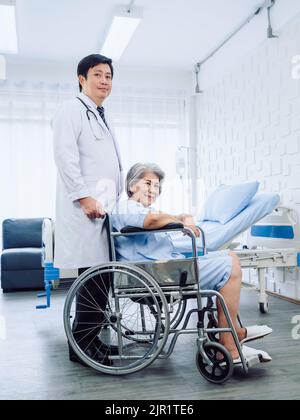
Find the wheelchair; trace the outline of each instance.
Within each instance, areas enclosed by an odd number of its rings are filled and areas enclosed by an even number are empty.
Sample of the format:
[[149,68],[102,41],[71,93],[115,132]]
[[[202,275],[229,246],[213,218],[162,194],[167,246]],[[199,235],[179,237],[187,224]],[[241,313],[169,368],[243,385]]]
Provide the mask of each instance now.
[[[201,375],[211,383],[220,384],[230,379],[234,370],[234,364],[230,352],[218,342],[218,333],[227,333],[232,335],[238,350],[244,374],[248,372],[249,364],[244,357],[236,332],[225,302],[221,294],[212,290],[200,290],[198,272],[196,238],[192,231],[180,224],[166,226],[158,230],[145,230],[128,226],[119,232],[112,231],[111,218],[107,214],[105,222],[108,234],[111,261],[91,268],[81,274],[68,291],[64,307],[64,325],[69,345],[84,364],[101,373],[113,375],[126,375],[140,371],[150,365],[157,359],[166,359],[170,357],[180,335],[192,334],[196,336],[197,344],[196,365]],[[193,247],[193,254],[191,258],[167,261],[117,262],[114,239],[121,236],[142,235],[150,233],[181,232],[190,237]],[[80,295],[85,296],[81,300],[80,311],[95,321],[80,322],[80,335],[84,338],[89,337],[82,346],[78,337],[78,325],[75,333],[74,322],[78,308],[75,303]],[[218,329],[215,302],[216,298],[220,302],[227,320],[228,328]],[[102,358],[96,358],[87,350],[97,335]],[[94,290],[104,296],[104,304],[100,305],[89,291],[89,284],[94,285]],[[190,298],[196,300],[196,307],[187,311],[187,302]],[[203,249],[205,253],[205,238],[202,230]],[[190,326],[192,320],[194,326]],[[86,343],[91,338],[90,343]]]

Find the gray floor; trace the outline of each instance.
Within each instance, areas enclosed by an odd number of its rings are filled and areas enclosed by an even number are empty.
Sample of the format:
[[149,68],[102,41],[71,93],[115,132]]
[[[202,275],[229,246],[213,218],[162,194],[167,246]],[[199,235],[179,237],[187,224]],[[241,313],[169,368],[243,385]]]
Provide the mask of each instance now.
[[273,362],[269,364],[262,364],[252,369],[246,377],[237,372],[231,380],[223,385],[216,386],[208,383],[200,376],[195,365],[196,346],[194,337],[190,336],[181,337],[171,358],[166,361],[157,361],[150,367],[136,374],[125,377],[114,377],[98,374],[93,371],[76,364],[69,362],[62,321],[62,311],[65,291],[55,292],[52,302],[52,308],[45,311],[35,311],[35,304],[37,304],[36,293],[31,292],[0,295],[0,319],[5,319],[7,336],[5,340],[0,338],[0,399],[115,399],[128,400],[145,399],[149,400],[166,399],[170,400],[181,399],[201,400],[206,399],[300,399],[300,341],[293,340],[291,333],[293,326],[291,322],[292,317],[300,314],[300,307],[272,297],[270,314],[265,316],[259,314],[256,302],[257,296],[256,291],[245,289],[242,295],[242,315],[246,325],[267,323],[275,330],[272,335],[264,340],[255,342],[255,347],[268,351],[273,357]]

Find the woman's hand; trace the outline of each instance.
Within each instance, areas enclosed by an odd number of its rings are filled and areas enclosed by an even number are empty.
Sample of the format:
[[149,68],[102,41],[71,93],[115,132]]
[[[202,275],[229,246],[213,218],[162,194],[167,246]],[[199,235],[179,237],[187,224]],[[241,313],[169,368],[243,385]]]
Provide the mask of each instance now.
[[195,221],[193,216],[188,214],[183,214],[179,216],[177,216],[177,218],[178,220],[183,223],[185,227],[190,229],[194,232],[195,236],[199,238],[201,236],[201,232],[195,224]]
[[194,224],[185,224],[185,227],[191,229],[197,238],[199,238],[201,236],[201,232],[199,228]]
[[82,209],[87,217],[92,220],[94,219],[101,218],[103,219],[105,217],[106,213],[100,202],[91,197],[87,197],[79,200]]

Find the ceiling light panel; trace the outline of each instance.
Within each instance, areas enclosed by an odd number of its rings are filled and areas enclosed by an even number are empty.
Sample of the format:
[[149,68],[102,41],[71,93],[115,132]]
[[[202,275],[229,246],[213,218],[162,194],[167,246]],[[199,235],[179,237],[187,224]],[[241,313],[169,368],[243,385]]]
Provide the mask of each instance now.
[[15,3],[14,1],[8,1],[0,0],[0,53],[7,53],[16,54],[18,51],[17,33],[16,26]]

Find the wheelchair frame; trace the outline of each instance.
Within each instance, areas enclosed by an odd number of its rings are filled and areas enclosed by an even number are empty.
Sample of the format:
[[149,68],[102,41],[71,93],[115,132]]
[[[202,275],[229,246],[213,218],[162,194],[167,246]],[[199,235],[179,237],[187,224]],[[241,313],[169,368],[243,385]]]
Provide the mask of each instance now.
[[[217,342],[216,335],[220,333],[228,333],[232,335],[240,356],[240,365],[246,375],[250,366],[259,363],[258,357],[249,362],[243,355],[240,343],[224,299],[220,293],[212,290],[200,290],[196,238],[193,231],[181,225],[169,225],[161,229],[147,230],[128,227],[119,232],[113,232],[110,217],[106,216],[106,220],[112,261],[89,269],[80,276],[71,287],[67,296],[64,309],[64,324],[69,343],[76,354],[85,364],[100,372],[115,375],[122,375],[136,372],[151,364],[157,359],[168,359],[173,351],[180,335],[197,334],[197,348],[196,363],[201,374],[209,381],[213,383],[222,383],[226,381],[232,376],[234,366],[231,354],[221,345]],[[142,262],[125,263],[117,262],[114,241],[116,237],[127,236],[144,235],[148,233],[167,233],[170,232],[181,232],[191,238],[193,251],[193,257],[188,259],[193,267],[195,283],[187,285],[183,281],[173,285],[160,285],[159,281],[139,266]],[[78,344],[72,332],[71,313],[71,308],[75,301],[77,294],[96,273],[109,273],[113,275],[109,288],[113,290],[111,300],[114,306],[114,312],[111,308],[106,321],[116,334],[117,355],[107,354],[110,364],[93,360]],[[122,316],[120,306],[120,299],[128,299],[132,301],[139,299],[143,302],[148,299],[156,305],[156,315],[152,314],[155,319],[156,327],[149,332],[145,331],[145,336],[150,338],[143,341],[144,346],[149,345],[150,349],[146,351],[145,355],[138,356],[127,354],[123,341],[128,338],[126,329],[122,323]],[[174,329],[170,324],[170,315],[174,301],[183,301],[191,298],[196,298],[197,308],[189,310],[181,327],[179,328],[180,323]],[[205,317],[208,313],[209,319],[214,319],[213,297],[218,299],[224,312],[229,328],[213,328],[215,323],[205,326]],[[137,287],[122,285],[122,276],[128,275],[141,283]],[[196,328],[188,328],[191,317],[195,312],[198,318]],[[134,335],[128,339],[139,343],[140,330],[131,332],[129,327],[129,332]],[[146,309],[152,310],[151,305],[138,302],[142,313]],[[153,262],[153,264],[173,264],[172,260]],[[118,363],[126,362],[131,363],[131,358],[133,363],[125,366],[119,366]],[[205,250],[205,236],[202,230],[203,246]],[[207,305],[203,306],[202,299],[207,298]],[[121,276],[120,285],[115,279]],[[170,342],[167,346],[168,338],[172,336]],[[140,320],[143,325],[143,313]],[[102,330],[109,327],[105,325]],[[221,354],[223,359],[218,359]],[[159,306],[163,308],[159,311]]]

